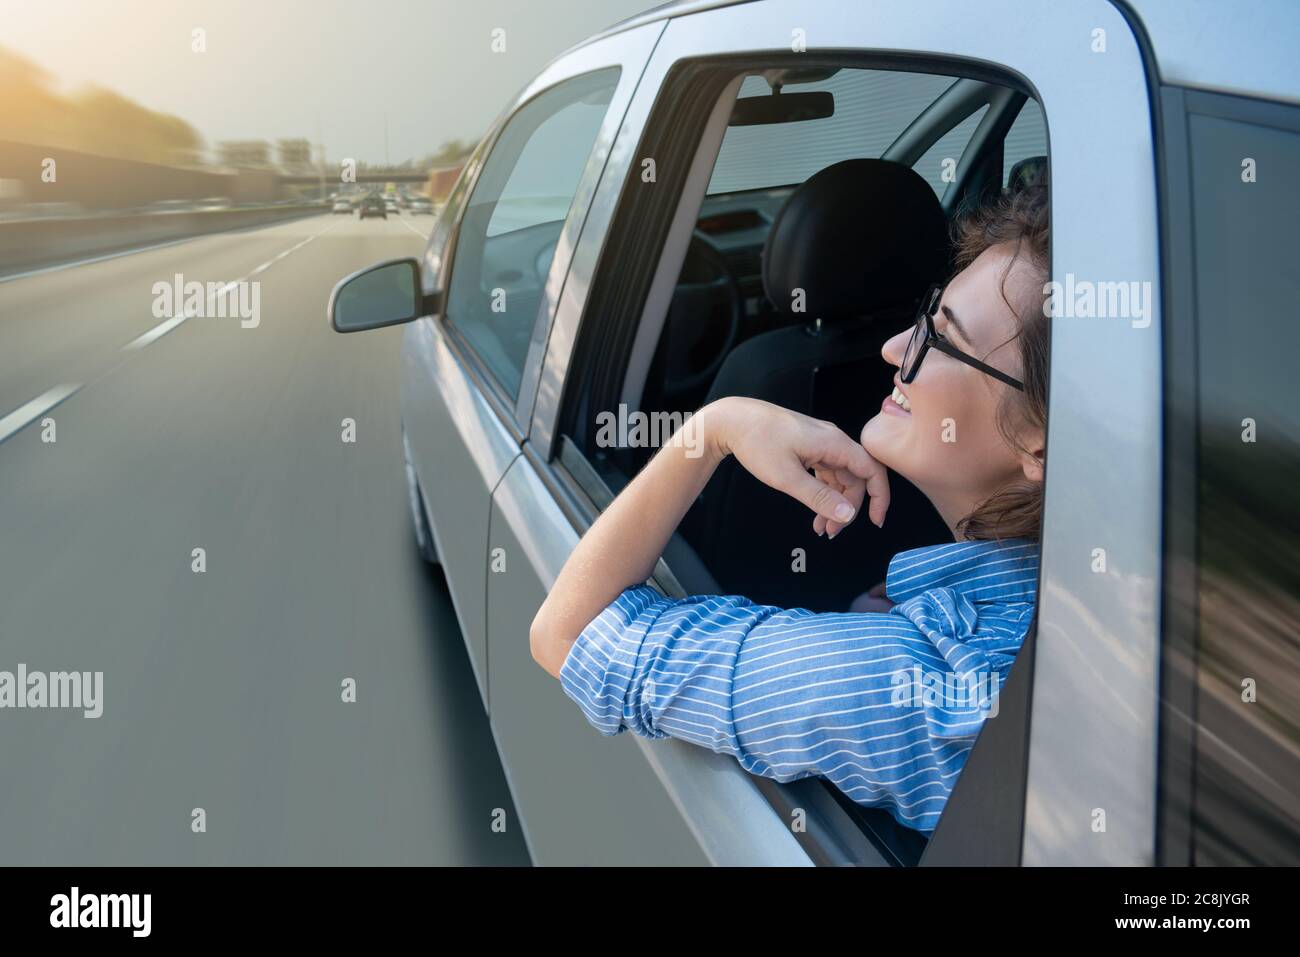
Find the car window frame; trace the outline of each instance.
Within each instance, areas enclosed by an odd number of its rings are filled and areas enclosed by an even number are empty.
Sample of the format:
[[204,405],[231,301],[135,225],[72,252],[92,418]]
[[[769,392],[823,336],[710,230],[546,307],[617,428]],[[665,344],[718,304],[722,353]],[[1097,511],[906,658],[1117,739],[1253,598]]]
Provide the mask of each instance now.
[[[666,23],[656,22],[615,34],[555,58],[500,112],[467,160],[432,231],[424,256],[424,292],[442,292],[444,303],[437,315],[432,317],[503,423],[520,444],[526,439],[551,326],[576,245],[616,135],[639,82],[642,71]],[[483,170],[507,124],[533,100],[568,81],[610,68],[619,69],[618,80],[583,168],[555,250],[522,369],[518,394],[513,396],[444,309],[454,271],[462,221]],[[443,235],[439,237],[443,216],[448,217]]]
[[[750,780],[778,814],[785,815],[796,807],[817,809],[809,828],[796,836],[812,860],[820,863],[883,866],[924,864],[928,845],[917,848],[914,834],[899,834],[900,828],[883,809],[854,806],[838,797],[830,781],[781,783],[755,776]],[[557,483],[578,488],[587,506],[570,517],[580,535],[615,494],[595,467],[564,432],[558,429],[556,460],[545,463],[540,456],[541,443],[530,442],[527,447],[539,472],[550,472]],[[704,176],[697,176],[692,188],[703,196],[721,136],[716,127],[719,112],[725,117],[740,85],[745,67],[736,63],[714,63],[705,58],[683,65],[682,70],[711,70],[716,74],[704,88],[716,91],[711,99],[705,96],[699,113],[704,125],[700,137],[690,140],[691,167],[698,166],[702,155]],[[913,141],[926,143],[920,153],[977,110],[990,103],[1003,108],[1012,98],[1025,99],[1014,87],[1001,86],[998,93],[983,89],[967,110],[934,114],[936,127],[918,138],[914,130]],[[666,549],[650,579],[668,597],[682,597],[699,591],[688,578],[684,586]],[[915,72],[919,65],[946,76],[951,63],[939,67],[928,59],[888,57],[884,63],[869,54],[871,68]],[[676,220],[696,197],[683,195],[685,183],[660,182],[660,189],[667,200],[666,213]],[[998,799],[1006,793],[1004,784],[1018,779],[993,769],[980,775],[996,783]],[[1019,846],[1020,823],[1018,818],[1008,823],[1005,844]],[[665,153],[658,143],[648,150],[644,141],[654,133],[643,131],[637,153]],[[1019,669],[1018,686],[1028,686],[1031,655],[1025,655],[1026,663]],[[644,301],[635,332],[640,335],[650,303]],[[1028,719],[1021,723],[1018,745],[1022,759]],[[856,66],[860,56],[836,55],[836,62]],[[683,85],[703,85],[696,76],[681,80]],[[758,55],[761,65],[771,65],[772,55]],[[666,123],[664,117],[652,114],[647,121]],[[576,371],[581,380],[583,358],[578,357]],[[672,122],[682,123],[681,113],[673,113]],[[1004,726],[1018,721],[1013,713]],[[674,165],[686,158],[674,155]],[[970,790],[977,772],[972,768]],[[669,251],[662,247],[659,254],[666,257]]]

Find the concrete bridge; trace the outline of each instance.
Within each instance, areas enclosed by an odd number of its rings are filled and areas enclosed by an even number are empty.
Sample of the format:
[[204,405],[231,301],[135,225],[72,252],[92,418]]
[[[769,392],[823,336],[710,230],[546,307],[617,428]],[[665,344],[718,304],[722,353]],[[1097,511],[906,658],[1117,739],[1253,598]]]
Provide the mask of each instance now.
[[[418,170],[404,169],[358,171],[355,175],[355,183],[380,184],[391,182],[422,185],[428,182],[434,170],[430,169]],[[289,185],[318,185],[321,178],[319,173],[288,174],[280,173],[275,177],[280,184]],[[337,170],[329,170],[325,176],[326,184],[336,189],[341,183]]]

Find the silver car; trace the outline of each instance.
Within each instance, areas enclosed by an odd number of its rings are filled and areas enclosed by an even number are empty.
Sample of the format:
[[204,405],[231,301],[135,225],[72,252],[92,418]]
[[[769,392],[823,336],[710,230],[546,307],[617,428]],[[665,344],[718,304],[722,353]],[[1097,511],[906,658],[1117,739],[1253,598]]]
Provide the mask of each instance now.
[[[868,11],[850,0],[692,1],[661,7],[599,34],[554,60],[501,115],[463,169],[420,259],[385,262],[340,281],[330,301],[331,324],[342,333],[407,322],[401,357],[402,424],[416,540],[426,559],[442,564],[530,850],[540,864],[1102,864],[1300,862],[1300,503],[1300,410],[1291,369],[1300,353],[1293,257],[1300,162],[1300,8],[1283,0],[1256,3],[1249,18],[1225,5],[1089,0],[1043,7],[1018,0],[881,0]],[[528,652],[529,623],[578,537],[654,449],[635,426],[680,416],[722,393],[756,394],[858,428],[867,415],[854,403],[898,317],[794,315],[764,295],[765,238],[775,215],[814,171],[868,157],[914,167],[944,212],[1046,176],[1052,191],[1053,316],[1046,503],[1037,620],[930,841],[813,777],[782,784],[746,774],[734,760],[678,741],[599,736]],[[805,557],[816,575],[791,572],[792,532],[778,515],[747,514],[742,486],[706,490],[658,566],[653,582],[668,595],[735,592],[827,609],[879,580],[896,549],[940,541],[919,497],[898,492],[884,532],[859,528]],[[900,219],[866,204],[860,230],[896,230]]]

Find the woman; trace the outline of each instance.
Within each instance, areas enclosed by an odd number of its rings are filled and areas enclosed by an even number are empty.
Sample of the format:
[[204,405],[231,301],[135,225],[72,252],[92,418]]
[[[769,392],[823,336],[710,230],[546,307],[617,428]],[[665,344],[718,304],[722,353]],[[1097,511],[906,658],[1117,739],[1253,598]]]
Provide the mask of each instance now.
[[[967,218],[958,228],[956,276],[924,301],[916,326],[884,343],[883,358],[898,369],[894,391],[854,441],[834,426],[754,399],[726,398],[705,406],[688,424],[703,441],[665,445],[593,525],[566,563],[530,628],[532,653],[601,732],[678,738],[735,756],[747,770],[783,781],[822,774],[860,804],[886,807],[901,824],[931,833],[1031,623],[1035,600],[1045,452],[1048,334],[1043,291],[1049,275],[1046,188],[1035,185]],[[809,506],[815,533],[835,537],[866,504],[869,521],[882,526],[889,506],[888,467],[908,478],[927,495],[952,532],[954,542],[898,553],[889,564],[884,600],[864,595],[850,612],[822,614],[757,605],[738,595],[667,599],[644,583],[677,525],[725,456],[732,455],[757,478]]]

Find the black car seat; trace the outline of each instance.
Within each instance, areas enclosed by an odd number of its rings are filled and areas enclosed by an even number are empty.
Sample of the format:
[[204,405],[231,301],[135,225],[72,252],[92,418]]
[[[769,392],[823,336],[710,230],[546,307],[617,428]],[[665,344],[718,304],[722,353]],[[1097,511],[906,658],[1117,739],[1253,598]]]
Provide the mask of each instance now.
[[[730,353],[711,387],[707,401],[731,395],[755,397],[832,422],[855,438],[892,389],[895,369],[879,355],[884,341],[911,324],[920,298],[929,284],[947,278],[951,257],[947,219],[931,187],[911,168],[885,160],[854,158],[819,171],[792,193],[771,227],[763,253],[763,280],[768,299],[796,323],[746,340]],[[882,530],[861,517],[832,541],[813,535],[808,508],[764,486],[729,458],[715,474],[691,515],[688,534],[724,591],[742,593],[762,603],[843,611],[855,595],[883,579],[890,556],[902,549],[952,540],[946,527],[927,500],[909,483],[891,472],[892,505]],[[804,549],[802,575],[796,549]]]

